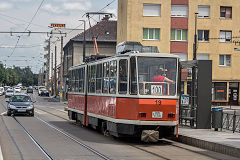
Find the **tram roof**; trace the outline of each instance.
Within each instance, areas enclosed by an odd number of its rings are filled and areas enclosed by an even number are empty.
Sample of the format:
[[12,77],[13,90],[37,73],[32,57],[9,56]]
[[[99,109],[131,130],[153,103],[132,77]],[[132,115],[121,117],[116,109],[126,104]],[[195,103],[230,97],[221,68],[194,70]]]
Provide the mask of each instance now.
[[122,54],[114,56],[103,58],[95,61],[87,62],[89,63],[84,63],[70,67],[69,69],[71,69],[75,68],[89,64],[90,64],[103,61],[107,61],[107,60],[120,58],[133,56],[144,57],[156,57],[171,58],[179,58],[179,56],[173,54],[165,53],[134,53],[130,52],[128,53]]

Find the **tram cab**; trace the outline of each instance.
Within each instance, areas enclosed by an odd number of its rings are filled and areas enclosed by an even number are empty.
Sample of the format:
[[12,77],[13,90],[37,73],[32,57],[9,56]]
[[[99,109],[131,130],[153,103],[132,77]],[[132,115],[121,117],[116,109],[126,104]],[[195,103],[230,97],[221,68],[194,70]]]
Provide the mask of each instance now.
[[[152,53],[153,51],[157,52],[155,48],[151,47],[145,48],[135,43],[126,47],[126,45],[120,44],[120,48],[116,56],[106,58],[91,62],[78,66],[71,67],[69,71],[70,75],[70,90],[68,94],[69,103],[68,110],[70,119],[80,121],[83,125],[90,126],[94,128],[100,128],[107,131],[111,134],[118,137],[123,136],[140,136],[144,130],[150,130],[157,131],[161,137],[169,135],[177,135],[178,121],[178,73],[178,67],[179,57],[174,55],[159,53]],[[132,51],[134,49],[138,51]]]

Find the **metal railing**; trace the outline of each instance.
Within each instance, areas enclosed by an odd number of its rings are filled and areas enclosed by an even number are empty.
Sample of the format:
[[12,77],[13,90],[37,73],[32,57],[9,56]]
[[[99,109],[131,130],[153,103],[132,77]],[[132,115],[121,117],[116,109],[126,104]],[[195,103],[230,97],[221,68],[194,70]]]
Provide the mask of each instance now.
[[[191,107],[189,106],[181,106],[179,116],[179,121],[180,125],[186,126],[193,127],[195,126],[195,122],[196,120],[195,115],[193,118],[191,115]],[[196,111],[196,109],[194,109],[194,114]]]
[[[233,111],[230,111],[234,113],[229,113],[223,112],[223,116],[222,127],[224,129],[233,131],[233,133],[236,132],[240,132],[240,115],[239,115],[235,112],[237,112],[237,110],[231,110]],[[238,112],[239,111],[240,111],[239,109]]]

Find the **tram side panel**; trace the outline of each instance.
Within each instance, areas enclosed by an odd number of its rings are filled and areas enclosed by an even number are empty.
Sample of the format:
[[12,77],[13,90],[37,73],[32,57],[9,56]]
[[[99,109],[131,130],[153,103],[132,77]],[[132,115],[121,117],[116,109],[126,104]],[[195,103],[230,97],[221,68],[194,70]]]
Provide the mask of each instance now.
[[80,94],[69,94],[68,97],[68,104],[69,112],[68,110],[69,117],[70,119],[79,121],[83,124],[84,123],[84,119],[85,103],[85,96]]
[[116,118],[116,98],[114,97],[108,97],[96,96],[88,95],[87,100],[87,110],[88,124],[89,124],[94,128],[98,127],[102,127],[102,122],[105,121],[111,121],[111,120]]

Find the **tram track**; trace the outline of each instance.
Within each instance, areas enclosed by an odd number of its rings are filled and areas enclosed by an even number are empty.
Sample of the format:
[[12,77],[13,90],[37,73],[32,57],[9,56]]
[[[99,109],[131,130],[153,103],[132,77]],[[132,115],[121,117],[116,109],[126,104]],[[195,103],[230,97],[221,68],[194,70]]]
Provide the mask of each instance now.
[[[111,160],[110,158],[94,149],[87,145],[61,130],[56,127],[52,125],[40,118],[35,116],[35,118],[44,124],[52,129],[56,132],[61,134],[68,138],[82,147],[100,158],[106,160]],[[45,156],[48,160],[52,160],[54,159],[51,155],[51,154],[46,151],[43,146],[40,145],[40,141],[39,143],[34,137],[24,126],[15,116],[12,116],[13,118],[22,129],[24,132],[39,149]],[[2,116],[1,117],[1,118],[10,137],[12,141],[16,147],[20,156],[20,159],[23,160],[24,158],[22,153],[13,136],[11,136],[11,134]],[[43,111],[62,119],[67,120],[67,119],[57,115],[51,113],[44,110],[41,111]],[[6,106],[1,101],[1,105],[3,106],[5,110],[7,110]],[[41,110],[40,108],[39,110]]]
[[[90,152],[94,154],[102,159],[110,160],[111,159],[106,156],[97,151],[83,143],[76,138],[73,137],[67,133],[50,124],[44,120],[39,117],[40,116],[35,116],[36,119],[54,130],[59,133],[60,133],[70,139],[74,142],[83,147]],[[157,159],[171,160],[170,159],[172,158],[170,158],[164,154],[158,153],[154,151],[154,148],[149,147],[145,147],[150,145],[152,144],[147,144],[139,142],[136,143],[132,142],[119,140],[120,143],[123,143],[128,145],[141,152],[143,152],[153,156],[153,157],[157,157]],[[213,159],[215,158],[209,155],[210,154],[205,154],[200,152],[193,149],[190,149],[180,144],[174,144],[175,141],[173,141],[166,139],[161,139],[162,142],[158,142],[160,146],[165,145],[170,146],[176,149],[177,148],[181,150],[185,150],[196,154],[205,156],[209,158],[213,158]],[[38,107],[35,107],[36,109],[61,119],[65,121],[72,122],[74,121],[72,121],[59,115],[57,111],[55,115],[53,112],[42,109]],[[50,156],[48,159],[55,159]],[[16,117],[12,117],[17,120]],[[4,105],[5,109],[7,108]],[[156,146],[156,145],[157,144],[153,145]]]

